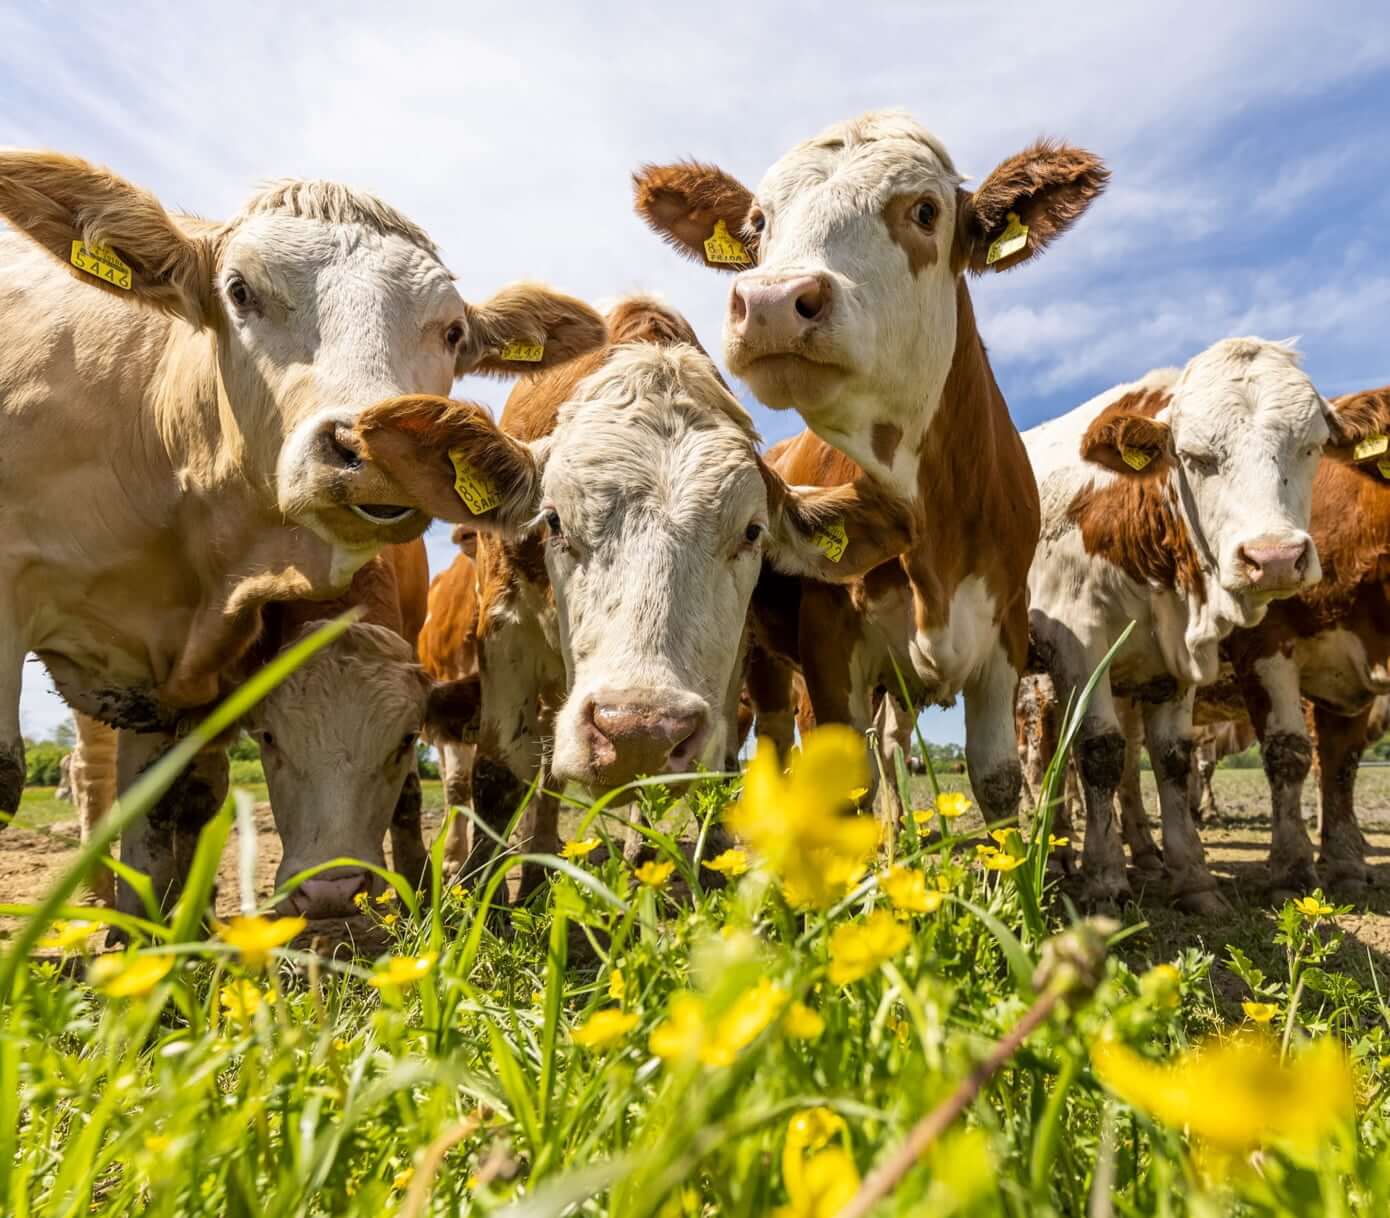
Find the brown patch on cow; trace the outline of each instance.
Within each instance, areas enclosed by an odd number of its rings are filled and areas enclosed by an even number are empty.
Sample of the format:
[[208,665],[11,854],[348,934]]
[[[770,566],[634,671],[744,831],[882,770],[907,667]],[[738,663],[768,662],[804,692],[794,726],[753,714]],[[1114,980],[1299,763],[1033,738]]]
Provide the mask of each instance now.
[[871,444],[875,457],[886,466],[891,466],[895,455],[902,439],[902,430],[897,424],[881,421],[874,424],[871,430]]
[[938,239],[935,230],[925,228],[912,217],[918,205],[925,201],[933,202],[937,209],[937,219],[940,219],[941,206],[938,200],[924,198],[919,192],[892,196],[883,207],[882,214],[890,239],[902,249],[907,257],[910,270],[915,276],[935,265],[939,256]]
[[[1333,436],[1324,451],[1325,457],[1348,462],[1356,461],[1354,450],[1359,442],[1375,435],[1390,433],[1390,386],[1346,395],[1333,400],[1331,425]],[[1374,462],[1376,458],[1367,458],[1365,468],[1368,473],[1376,473]]]
[[634,206],[638,214],[660,237],[682,254],[715,269],[736,272],[744,267],[707,261],[703,243],[713,234],[718,221],[722,220],[730,234],[742,241],[754,265],[758,260],[758,234],[747,225],[753,199],[751,192],[727,173],[714,166],[686,160],[665,166],[646,164],[633,174]]
[[[509,285],[481,304],[468,306],[470,333],[456,360],[456,374],[473,373],[511,377],[521,374],[542,374],[593,351],[602,349],[608,338],[602,317],[587,303],[536,284],[520,283]],[[501,352],[510,343],[537,344],[544,348],[539,362],[522,364],[502,358]]]
[[[1079,447],[1079,454],[1082,459],[1101,465],[1127,477],[1154,477],[1171,469],[1170,434],[1166,425],[1157,422],[1155,416],[1171,402],[1171,393],[1165,389],[1152,388],[1132,391],[1106,406],[1087,428]],[[1127,464],[1122,455],[1125,450],[1142,452],[1149,460],[1140,471]]]
[[467,554],[459,553],[450,565],[430,583],[428,593],[428,617],[419,635],[418,651],[421,665],[435,681],[452,681],[467,678],[477,672],[477,644],[478,594],[476,565]]

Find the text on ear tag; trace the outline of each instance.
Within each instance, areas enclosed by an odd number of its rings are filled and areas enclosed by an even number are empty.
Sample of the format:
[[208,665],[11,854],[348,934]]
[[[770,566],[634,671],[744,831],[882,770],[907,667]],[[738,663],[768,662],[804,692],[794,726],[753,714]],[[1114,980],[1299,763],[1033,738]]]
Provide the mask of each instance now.
[[1008,223],[1004,231],[990,246],[987,253],[986,264],[990,265],[1023,249],[1027,244],[1029,227],[1022,223],[1017,213],[1012,211],[1007,214]]
[[480,515],[492,510],[501,502],[501,496],[495,483],[487,476],[466,460],[462,449],[450,449],[449,456],[455,471],[455,490],[470,513]]
[[1361,460],[1382,455],[1390,448],[1390,437],[1382,433],[1378,433],[1364,439],[1357,444],[1353,451],[1354,459]]
[[837,519],[821,526],[812,535],[812,542],[833,562],[838,563],[842,558],[848,545],[847,533],[842,520]]
[[109,284],[128,291],[133,288],[132,269],[107,247],[90,247],[80,240],[72,240],[70,260],[73,266]]
[[538,362],[542,360],[544,353],[544,344],[530,344],[518,342],[510,342],[501,349],[501,359],[517,362]]
[[1141,471],[1149,465],[1153,459],[1153,454],[1145,450],[1125,446],[1121,446],[1120,450],[1121,456],[1126,465],[1137,471]]
[[703,243],[707,262],[744,266],[751,265],[752,260],[744,244],[730,233],[723,219],[716,221],[713,234]]

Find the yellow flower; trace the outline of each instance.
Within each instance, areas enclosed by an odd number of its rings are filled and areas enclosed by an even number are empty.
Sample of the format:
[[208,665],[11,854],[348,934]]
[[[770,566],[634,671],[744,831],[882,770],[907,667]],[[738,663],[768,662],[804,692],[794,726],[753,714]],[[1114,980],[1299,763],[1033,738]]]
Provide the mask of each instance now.
[[260,968],[273,950],[284,945],[305,929],[307,923],[304,918],[290,917],[271,919],[253,915],[235,917],[228,923],[217,925],[217,935],[236,950],[247,967],[254,969]]
[[626,993],[626,981],[621,970],[614,968],[610,976],[607,992],[609,997],[621,1003]]
[[836,985],[847,985],[868,975],[906,948],[911,938],[909,931],[886,910],[877,910],[863,922],[839,926],[831,935],[829,946],[831,960],[828,971],[829,980]]
[[773,1211],[774,1218],[832,1218],[845,1207],[858,1190],[860,1181],[853,1159],[843,1147],[833,1147],[828,1144],[837,1135],[843,1140],[847,1133],[844,1121],[827,1108],[819,1107],[798,1114],[789,1124],[782,1156],[782,1172],[789,1203]]
[[896,909],[918,913],[931,913],[939,909],[944,899],[942,892],[928,889],[925,873],[895,865],[880,878],[879,885]]
[[779,1014],[788,1001],[787,991],[767,978],[761,978],[759,982],[741,994],[716,1023],[710,1041],[702,1050],[700,1056],[705,1065],[716,1067],[730,1065],[741,1051],[754,1041]]
[[730,848],[713,859],[705,861],[703,865],[711,870],[722,874],[730,878],[735,878],[744,874],[749,870],[749,860],[745,851],[735,848]]
[[1244,1001],[1241,1008],[1248,1019],[1258,1024],[1269,1024],[1277,1013],[1277,1004],[1260,1002]]
[[350,1041],[343,1037],[334,1037],[331,1043],[334,1050],[340,1053],[348,1051],[350,1047]]
[[160,1134],[151,1134],[144,1137],[143,1146],[146,1151],[153,1154],[161,1154],[167,1151],[172,1145],[172,1140],[168,1135]]
[[1312,919],[1328,916],[1334,914],[1334,908],[1323,901],[1320,893],[1310,896],[1306,896],[1298,899],[1293,903],[1297,911],[1307,918]]
[[1252,1033],[1197,1047],[1164,1066],[1150,1061],[1117,1043],[1102,1041],[1092,1045],[1091,1056],[1097,1074],[1110,1091],[1163,1124],[1181,1128],[1219,1149],[1244,1152],[1258,1145],[1283,1142],[1314,1149],[1354,1113],[1354,1080],[1340,1047],[1330,1037],[1319,1040],[1282,1065],[1277,1042],[1263,1034]]
[[1001,850],[1009,851],[1017,843],[1021,849],[1021,839],[1017,829],[1011,828],[991,830],[989,835],[996,843]]
[[868,794],[868,786],[857,786],[847,792],[847,799],[856,803],[862,799]]
[[606,1008],[595,1012],[582,1024],[572,1030],[571,1035],[574,1042],[579,1046],[601,1052],[626,1037],[639,1021],[638,1014],[624,1012],[617,1008]]
[[1066,847],[1070,845],[1070,839],[1066,836],[1057,836],[1049,834],[1048,841],[1049,849],[1057,849]]
[[368,893],[364,891],[360,891],[353,896],[353,903],[357,909],[364,912],[368,909],[370,899]]
[[633,873],[640,883],[655,888],[660,888],[666,883],[674,869],[674,863],[670,861],[649,861],[636,868]]
[[388,886],[375,898],[375,903],[379,906],[387,906],[393,904],[399,899],[399,895],[395,888]]
[[999,872],[1009,872],[1024,864],[1026,860],[1023,858],[998,852],[983,856],[983,865],[988,870]]
[[399,917],[396,913],[392,912],[386,914],[381,917],[381,922],[382,926],[388,929],[394,926],[399,921]]
[[1139,984],[1141,997],[1150,1004],[1161,1009],[1172,1009],[1177,1007],[1180,1001],[1180,990],[1181,974],[1173,964],[1166,963],[1153,966],[1140,979]]
[[574,861],[583,859],[601,844],[600,839],[596,837],[592,837],[581,840],[573,840],[566,843],[561,852],[561,857],[567,860]]
[[223,985],[219,992],[219,1005],[229,1018],[242,1023],[250,1021],[257,1009],[261,1006],[263,1001],[268,1005],[273,1004],[275,1000],[274,991],[263,992],[249,979],[240,979]]
[[174,957],[166,954],[141,954],[126,952],[101,956],[92,962],[87,974],[88,983],[110,998],[139,997],[150,992],[173,969]]
[[669,1018],[653,1029],[649,1042],[650,1052],[666,1061],[694,1059],[698,1057],[705,1041],[704,1012],[702,1001],[694,994],[678,993],[671,998],[669,1006]]
[[414,1174],[414,1170],[412,1166],[408,1166],[395,1173],[390,1184],[393,1191],[403,1191],[409,1186]]
[[428,953],[418,957],[392,957],[383,965],[379,965],[373,975],[369,980],[369,984],[380,990],[400,988],[417,982],[425,977],[431,971],[437,958],[437,953]]
[[800,1002],[793,1002],[787,1011],[782,1027],[788,1037],[801,1040],[815,1040],[825,1031],[825,1020],[815,1011]]
[[936,797],[935,804],[935,812],[946,819],[953,819],[963,815],[971,808],[972,803],[964,794],[957,792],[945,792]]
[[851,791],[867,782],[867,756],[863,739],[846,725],[830,725],[809,731],[784,776],[775,746],[764,739],[745,772],[742,795],[727,817],[731,829],[760,855],[777,878],[788,901],[800,908],[825,909],[843,897],[864,874],[881,840],[879,827],[871,816],[843,813]]
[[999,854],[998,847],[988,844],[982,843],[975,846],[975,852],[978,858],[983,859]]
[[89,938],[98,928],[97,924],[87,921],[73,921],[55,920],[50,927],[49,933],[38,942],[38,947],[67,953],[77,949],[84,948]]

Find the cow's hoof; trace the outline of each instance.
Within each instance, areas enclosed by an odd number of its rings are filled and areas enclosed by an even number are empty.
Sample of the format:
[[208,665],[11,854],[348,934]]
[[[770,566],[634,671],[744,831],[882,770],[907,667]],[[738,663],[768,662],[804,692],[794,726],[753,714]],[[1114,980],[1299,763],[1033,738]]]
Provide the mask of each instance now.
[[1289,867],[1273,870],[1269,886],[1269,898],[1275,905],[1281,905],[1286,901],[1306,895],[1321,887],[1321,881],[1311,860],[1299,862]]
[[1083,884],[1080,898],[1082,906],[1090,913],[1097,916],[1118,917],[1124,906],[1132,900],[1132,894],[1127,881],[1101,880],[1094,881],[1088,880]]
[[1147,850],[1132,853],[1132,867],[1141,879],[1150,881],[1162,879],[1166,874],[1166,869],[1162,853],[1155,847],[1151,847]]
[[1206,917],[1215,917],[1228,915],[1233,911],[1230,904],[1215,888],[1204,888],[1176,894],[1174,900],[1176,907],[1184,913]]
[[1343,902],[1358,903],[1364,900],[1375,883],[1375,874],[1369,866],[1360,862],[1347,860],[1334,862],[1324,862],[1322,868],[1328,892]]
[[1046,865],[1046,879],[1050,881],[1060,881],[1067,880],[1079,874],[1079,869],[1075,853],[1071,846],[1057,847],[1048,855]]

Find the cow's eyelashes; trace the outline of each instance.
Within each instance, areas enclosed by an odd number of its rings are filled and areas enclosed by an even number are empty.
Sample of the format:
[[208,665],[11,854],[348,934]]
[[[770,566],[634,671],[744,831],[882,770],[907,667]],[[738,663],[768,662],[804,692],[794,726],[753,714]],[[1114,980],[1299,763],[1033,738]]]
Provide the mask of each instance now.
[[758,548],[767,531],[766,526],[756,521],[748,523],[743,532],[741,541],[736,554],[741,555],[755,552]]
[[766,215],[760,210],[755,209],[750,215],[748,219],[748,228],[757,235],[763,233],[766,227]]
[[237,310],[244,313],[257,309],[257,298],[250,286],[240,275],[234,273],[228,277],[225,286],[225,291],[228,298]]
[[1219,460],[1214,454],[1206,453],[1186,452],[1184,456],[1187,462],[1199,472],[1206,474],[1213,474],[1218,470]]
[[445,333],[445,340],[447,345],[451,350],[457,348],[464,338],[465,330],[463,323],[456,321],[448,327]]
[[541,515],[541,519],[547,528],[549,536],[548,540],[553,544],[563,547],[567,546],[567,540],[564,533],[561,519],[557,510],[552,507],[543,509]]
[[938,208],[934,200],[924,198],[916,203],[911,212],[911,217],[915,223],[924,228],[930,230],[935,223],[938,215]]

